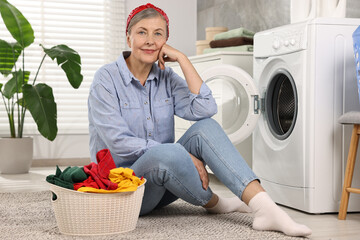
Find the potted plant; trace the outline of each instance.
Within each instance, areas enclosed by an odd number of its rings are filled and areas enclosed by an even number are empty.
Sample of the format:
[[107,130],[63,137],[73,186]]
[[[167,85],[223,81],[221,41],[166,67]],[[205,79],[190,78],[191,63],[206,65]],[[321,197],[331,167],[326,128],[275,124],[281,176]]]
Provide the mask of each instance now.
[[[0,138],[0,173],[17,173],[28,172],[32,161],[32,138],[23,137],[23,132],[25,116],[26,111],[29,110],[40,134],[51,141],[55,140],[57,133],[57,109],[53,94],[52,88],[44,83],[39,83],[37,77],[44,60],[48,55],[52,60],[56,59],[57,64],[63,69],[69,82],[73,88],[78,88],[82,81],[83,77],[81,73],[81,59],[77,52],[65,45],[58,45],[51,48],[46,48],[40,44],[39,48],[45,53],[34,76],[30,76],[30,72],[25,69],[24,50],[34,42],[34,32],[31,25],[28,21],[18,9],[6,0],[0,0],[0,12],[4,23],[15,41],[9,42],[0,39],[0,94],[4,104],[6,113],[9,121],[10,137],[4,138]],[[14,146],[18,142],[26,142],[26,144],[21,146]],[[13,146],[13,150],[8,149]],[[17,152],[21,156],[16,156]]]

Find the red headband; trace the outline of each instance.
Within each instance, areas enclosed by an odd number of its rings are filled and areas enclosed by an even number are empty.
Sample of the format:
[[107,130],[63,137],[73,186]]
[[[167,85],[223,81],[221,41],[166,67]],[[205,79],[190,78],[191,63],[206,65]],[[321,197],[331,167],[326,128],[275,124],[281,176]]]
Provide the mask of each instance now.
[[138,13],[146,9],[150,8],[154,9],[164,17],[166,21],[167,27],[167,39],[169,36],[169,20],[165,12],[159,8],[149,3],[145,4],[147,5],[142,5],[138,7],[131,11],[127,19],[126,32],[127,34],[128,30],[128,26],[132,18]]

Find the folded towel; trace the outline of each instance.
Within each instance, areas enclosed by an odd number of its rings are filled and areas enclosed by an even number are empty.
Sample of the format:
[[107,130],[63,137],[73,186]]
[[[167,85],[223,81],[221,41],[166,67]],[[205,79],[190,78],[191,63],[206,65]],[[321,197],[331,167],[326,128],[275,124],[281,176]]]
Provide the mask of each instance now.
[[204,49],[203,54],[216,52],[223,51],[227,51],[244,52],[253,52],[253,45],[244,45],[240,46],[229,47],[219,48],[208,48]]
[[224,32],[217,34],[214,36],[214,40],[231,39],[229,38],[240,37],[244,37],[253,38],[255,33],[251,31],[241,27],[242,28],[233,29],[226,32]]
[[210,42],[210,46],[211,48],[228,47],[236,46],[249,45],[253,45],[253,38],[243,37],[236,37],[234,38],[218,40],[214,40]]

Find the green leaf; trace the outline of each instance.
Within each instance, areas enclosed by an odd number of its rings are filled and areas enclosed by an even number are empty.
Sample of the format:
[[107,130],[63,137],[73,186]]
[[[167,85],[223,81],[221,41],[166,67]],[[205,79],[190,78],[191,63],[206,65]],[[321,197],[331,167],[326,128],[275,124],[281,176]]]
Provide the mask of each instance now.
[[3,85],[3,84],[0,83],[0,93]]
[[32,27],[28,21],[17,8],[5,0],[0,0],[0,12],[4,22],[8,30],[16,41],[19,43],[22,48],[23,49],[30,45],[34,42],[34,32],[32,28]]
[[6,76],[11,73],[11,71],[13,68],[18,58],[21,53],[21,46],[16,43],[9,43],[5,41],[0,39],[0,73],[1,73]]
[[56,138],[57,132],[57,109],[56,105],[52,91],[52,88],[45,84],[40,83],[34,86],[26,83],[23,87],[23,97],[25,101],[27,109],[29,110],[38,127],[38,131],[46,138],[52,141]]
[[24,99],[22,98],[21,98],[15,103],[17,104],[18,102],[20,106],[26,107],[26,104]]
[[65,72],[68,80],[73,87],[77,89],[81,84],[83,77],[81,73],[81,59],[79,54],[74,50],[65,45],[58,45],[48,49],[42,46],[46,54],[47,54],[53,61],[56,57],[57,63]]
[[30,72],[28,71],[23,72],[22,70],[17,71],[19,72],[14,72],[12,73],[13,77],[5,84],[3,94],[5,97],[9,99],[12,98],[15,93],[21,93],[22,91],[22,86],[27,83],[29,78]]

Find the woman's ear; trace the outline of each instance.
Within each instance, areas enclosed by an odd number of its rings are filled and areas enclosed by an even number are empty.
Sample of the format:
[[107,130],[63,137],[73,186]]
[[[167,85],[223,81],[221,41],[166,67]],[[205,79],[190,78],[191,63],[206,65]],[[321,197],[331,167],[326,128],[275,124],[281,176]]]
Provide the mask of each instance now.
[[131,45],[130,36],[128,32],[126,35],[127,41],[127,45],[128,43],[129,48],[131,48]]

